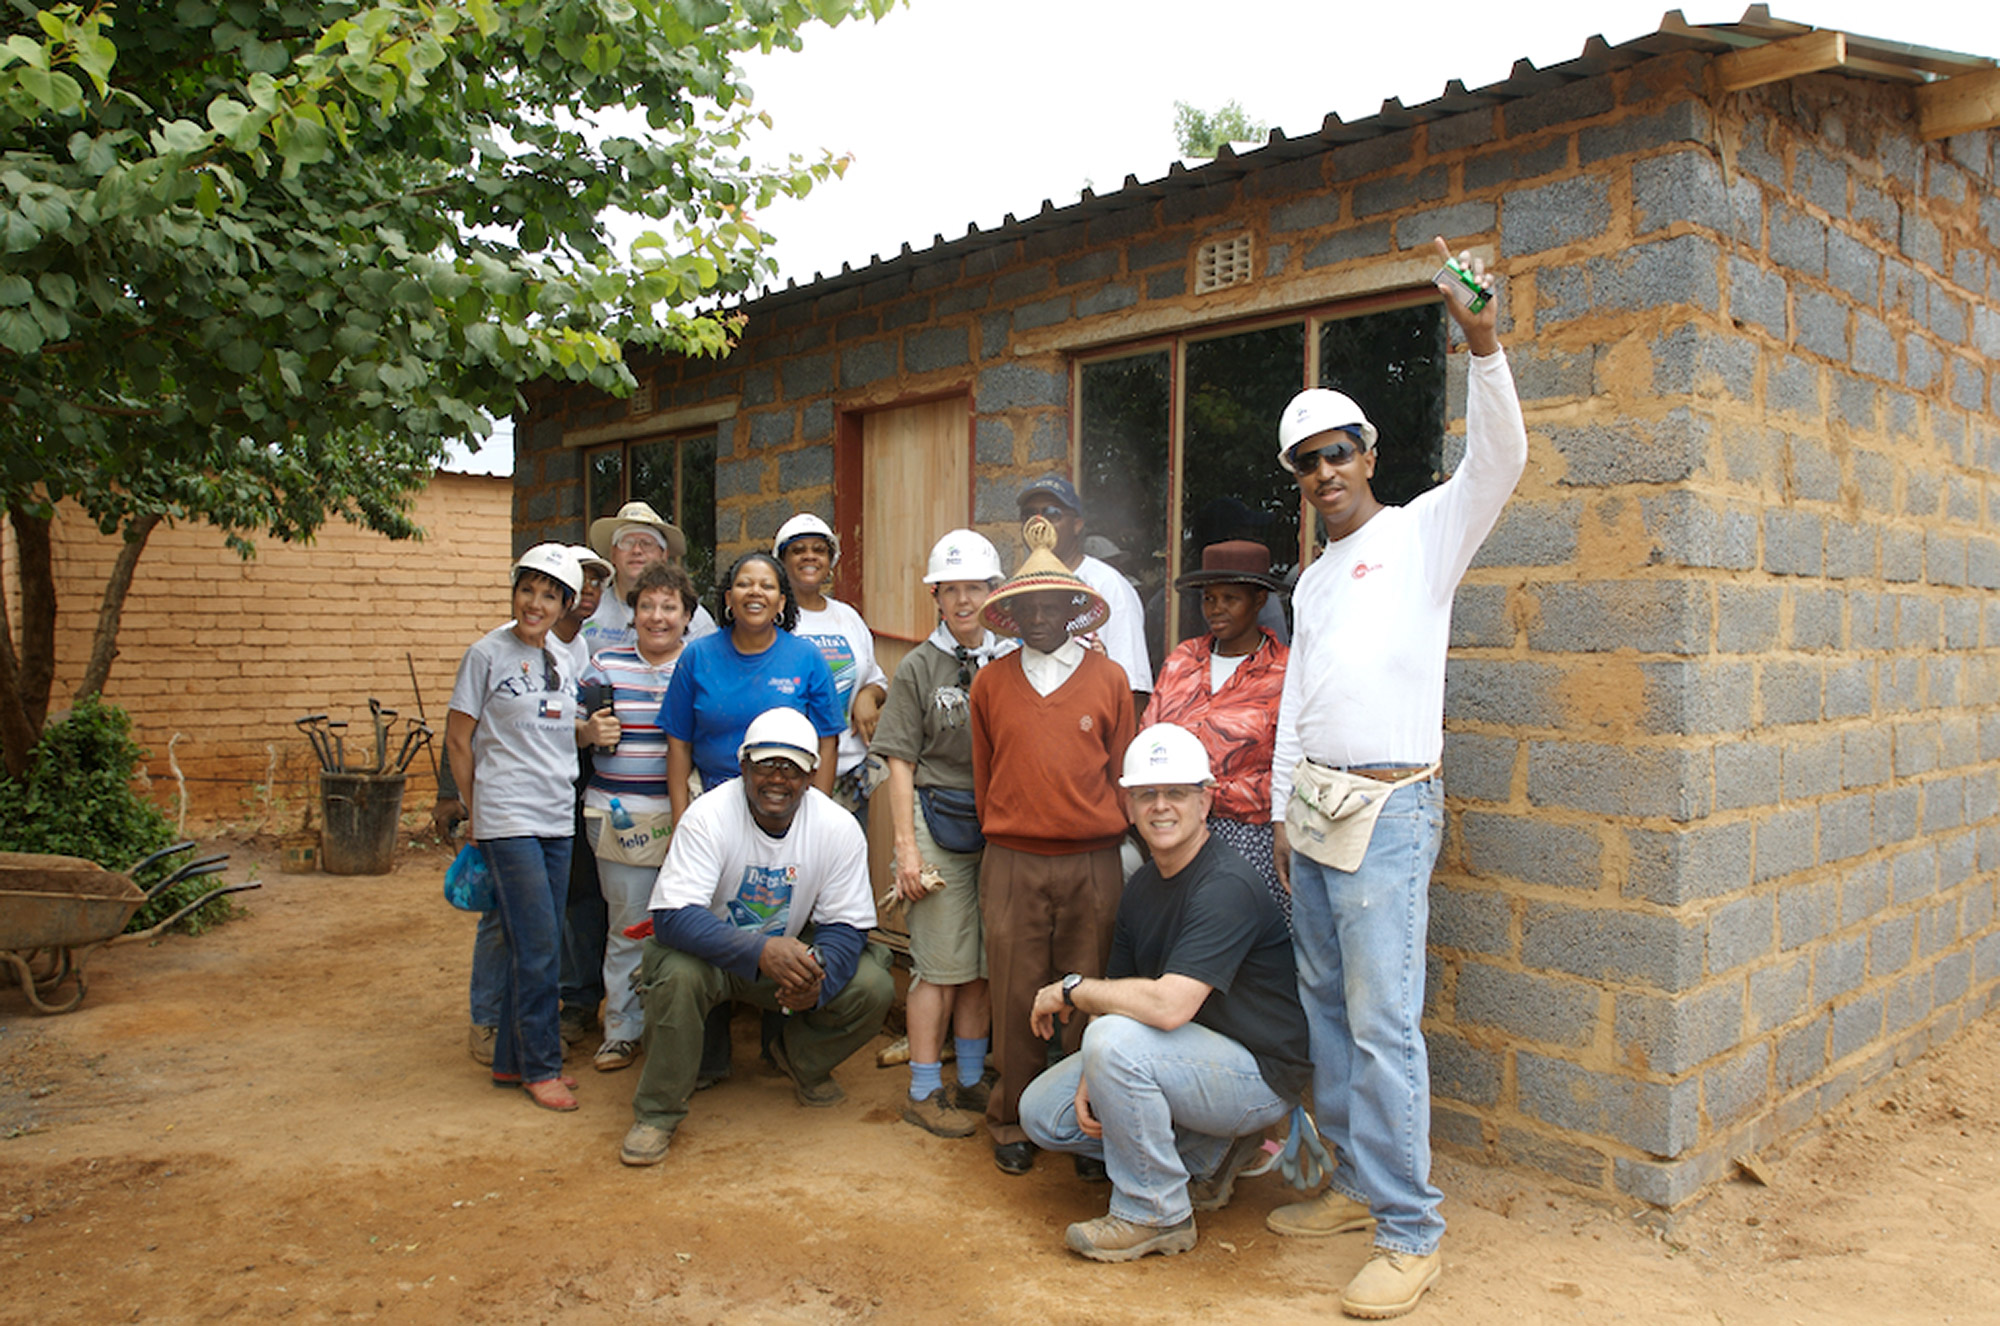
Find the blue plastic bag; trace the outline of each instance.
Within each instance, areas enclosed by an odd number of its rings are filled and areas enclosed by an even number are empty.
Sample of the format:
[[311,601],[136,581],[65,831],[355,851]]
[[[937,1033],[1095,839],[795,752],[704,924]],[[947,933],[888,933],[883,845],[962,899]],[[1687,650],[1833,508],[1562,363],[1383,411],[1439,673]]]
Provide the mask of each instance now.
[[482,853],[475,845],[464,845],[446,872],[443,887],[444,898],[456,909],[475,912],[491,911],[497,906],[492,880]]

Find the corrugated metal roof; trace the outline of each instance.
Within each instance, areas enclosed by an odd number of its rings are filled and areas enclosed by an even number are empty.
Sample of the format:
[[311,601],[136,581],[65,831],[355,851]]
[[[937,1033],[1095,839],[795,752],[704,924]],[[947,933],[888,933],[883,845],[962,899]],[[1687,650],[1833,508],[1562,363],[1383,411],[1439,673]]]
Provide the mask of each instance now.
[[[1045,198],[1039,211],[1023,219],[1009,213],[1000,225],[983,230],[972,223],[964,236],[949,241],[940,233],[921,251],[904,242],[899,253],[885,259],[878,254],[860,269],[844,262],[840,273],[767,291],[745,303],[745,308],[769,308],[898,275],[1035,234],[1151,203],[1170,194],[1231,181],[1273,165],[1484,108],[1490,108],[1624,69],[1661,55],[1694,51],[1717,56],[1823,30],[1774,17],[1762,3],[1752,5],[1732,24],[1688,25],[1678,9],[1665,13],[1658,31],[1614,46],[1592,35],[1577,58],[1539,69],[1526,59],[1518,60],[1505,79],[1470,92],[1455,78],[1436,99],[1408,108],[1392,97],[1375,115],[1347,123],[1330,113],[1317,133],[1291,138],[1274,128],[1266,145],[1239,154],[1226,144],[1214,160],[1190,168],[1176,161],[1161,178],[1143,183],[1129,173],[1118,190],[1101,195],[1086,187],[1077,202],[1059,207]],[[1840,74],[1915,86],[1956,75],[2000,68],[1994,59],[1844,33],[1848,55]]]

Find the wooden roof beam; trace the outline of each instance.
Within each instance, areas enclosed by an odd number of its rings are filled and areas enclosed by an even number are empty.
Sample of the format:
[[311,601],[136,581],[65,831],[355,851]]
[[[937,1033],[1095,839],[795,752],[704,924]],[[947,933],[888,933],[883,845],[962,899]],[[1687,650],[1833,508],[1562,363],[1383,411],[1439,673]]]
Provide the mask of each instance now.
[[1927,141],[2000,126],[2000,68],[1959,74],[1913,89],[1920,138]]
[[1847,34],[1832,30],[1815,31],[1718,56],[1711,66],[1710,77],[1715,90],[1722,93],[1738,91],[1838,67],[1847,63]]

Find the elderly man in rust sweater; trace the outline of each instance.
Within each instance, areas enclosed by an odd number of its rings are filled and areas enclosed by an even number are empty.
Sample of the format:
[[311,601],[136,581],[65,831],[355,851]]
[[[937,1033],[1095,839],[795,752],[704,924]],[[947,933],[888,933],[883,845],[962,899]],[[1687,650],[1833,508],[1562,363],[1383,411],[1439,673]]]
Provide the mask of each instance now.
[[[1103,596],[1068,571],[1053,554],[1054,530],[1040,517],[1028,521],[1029,557],[987,602],[984,619],[995,632],[1021,638],[1023,648],[981,669],[970,692],[975,794],[986,847],[981,869],[982,918],[987,944],[995,1063],[1001,1078],[988,1100],[987,1121],[997,1167],[1013,1175],[1032,1168],[1034,1150],[1019,1122],[1020,1094],[1047,1063],[1047,1046],[1031,1024],[1036,991],[1069,971],[1101,975],[1109,952],[1122,884],[1118,845],[1127,825],[1116,780],[1135,726],[1128,679],[1119,667],[1074,639],[1100,626],[1110,613]],[[1065,1033],[1065,1049],[1074,1052],[1077,1032]],[[1101,1177],[1101,1164],[1090,1164],[1090,1177]]]

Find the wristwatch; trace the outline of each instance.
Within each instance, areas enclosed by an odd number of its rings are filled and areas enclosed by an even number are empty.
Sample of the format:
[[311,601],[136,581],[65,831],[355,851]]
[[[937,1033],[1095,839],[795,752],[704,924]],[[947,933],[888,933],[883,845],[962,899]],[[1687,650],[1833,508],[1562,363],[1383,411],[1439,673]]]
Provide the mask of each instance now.
[[1061,991],[1065,1006],[1075,1009],[1074,992],[1085,978],[1082,974],[1073,972],[1063,976],[1061,983]]

